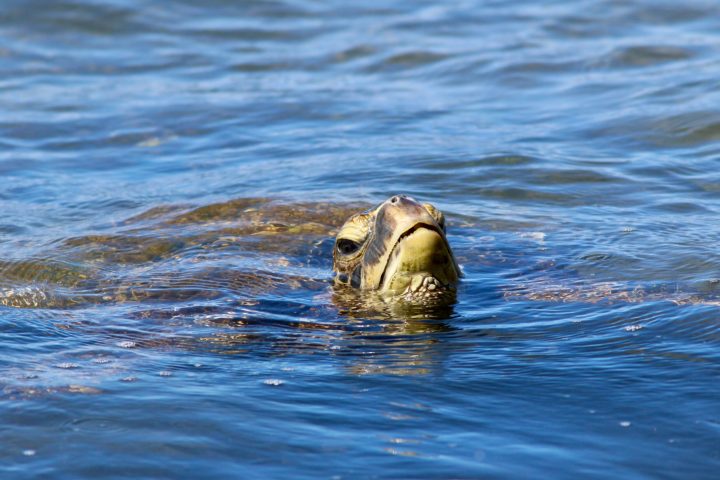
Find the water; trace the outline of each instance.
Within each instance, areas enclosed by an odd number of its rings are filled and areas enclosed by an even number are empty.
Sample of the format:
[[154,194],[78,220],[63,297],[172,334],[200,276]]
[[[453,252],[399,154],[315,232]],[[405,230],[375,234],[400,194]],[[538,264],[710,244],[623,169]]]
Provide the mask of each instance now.
[[[720,281],[718,214],[720,210],[720,20],[715,2],[602,1],[560,2],[366,2],[356,7],[340,1],[177,2],[68,0],[7,0],[0,7],[0,356],[0,477],[24,478],[716,478],[720,463]],[[333,291],[330,281],[332,236],[347,215],[401,192],[432,202],[448,215],[450,241],[465,272],[456,306],[440,312],[401,312],[364,305]]]

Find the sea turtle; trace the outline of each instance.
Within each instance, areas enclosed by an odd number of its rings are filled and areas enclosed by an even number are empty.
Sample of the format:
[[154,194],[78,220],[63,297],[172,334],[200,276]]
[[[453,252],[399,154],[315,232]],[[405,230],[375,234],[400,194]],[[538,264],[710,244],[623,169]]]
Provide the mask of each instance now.
[[[95,304],[133,303],[140,307],[152,305],[168,308],[195,301],[215,305],[220,301],[254,304],[269,295],[280,299],[290,292],[319,296],[318,303],[330,301],[342,313],[351,308],[364,315],[368,304],[414,303],[422,309],[438,303],[451,304],[461,272],[458,263],[472,270],[491,268],[498,271],[497,291],[508,300],[530,300],[572,302],[671,300],[677,303],[717,303],[714,297],[644,285],[604,282],[586,275],[572,276],[573,262],[561,251],[549,253],[543,234],[527,234],[513,225],[486,226],[472,218],[455,217],[451,232],[457,241],[457,260],[447,240],[445,216],[435,206],[398,194],[374,207],[364,202],[290,202],[279,199],[243,198],[200,206],[175,205],[156,207],[121,221],[100,226],[91,232],[30,247],[27,255],[16,249],[11,257],[0,258],[0,306],[65,309]],[[499,248],[487,234],[508,236]],[[335,276],[329,298],[321,296],[328,293],[331,261]]]

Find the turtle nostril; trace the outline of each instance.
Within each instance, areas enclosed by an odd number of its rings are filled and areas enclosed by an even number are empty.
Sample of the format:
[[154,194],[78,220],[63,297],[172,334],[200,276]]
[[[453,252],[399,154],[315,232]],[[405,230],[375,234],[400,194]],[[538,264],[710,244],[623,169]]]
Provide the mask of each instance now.
[[394,204],[399,202],[400,197],[398,196],[393,196],[390,201]]

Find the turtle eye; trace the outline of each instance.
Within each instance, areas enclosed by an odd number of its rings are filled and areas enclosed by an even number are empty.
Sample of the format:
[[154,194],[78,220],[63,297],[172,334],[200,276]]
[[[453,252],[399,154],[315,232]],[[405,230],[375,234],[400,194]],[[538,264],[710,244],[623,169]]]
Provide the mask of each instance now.
[[347,239],[338,239],[336,246],[338,252],[344,255],[349,255],[354,253],[358,251],[361,245],[353,240]]
[[445,218],[442,212],[441,212],[431,204],[426,203],[422,205],[425,207],[425,208],[435,220],[440,228],[444,233],[446,231],[445,222]]

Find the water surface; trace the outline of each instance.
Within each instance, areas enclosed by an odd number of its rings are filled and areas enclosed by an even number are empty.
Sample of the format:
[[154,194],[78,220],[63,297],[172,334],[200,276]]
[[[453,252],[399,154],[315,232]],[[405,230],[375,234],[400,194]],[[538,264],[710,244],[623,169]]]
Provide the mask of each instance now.
[[[715,478],[720,467],[720,268],[718,214],[720,210],[720,20],[715,2],[624,1],[536,2],[365,2],[360,7],[337,1],[178,2],[67,0],[7,0],[0,7],[0,294],[0,476],[10,478],[679,478]],[[440,311],[403,311],[366,305],[331,288],[332,237],[347,215],[403,192],[444,210],[450,239],[465,274],[456,306]]]

